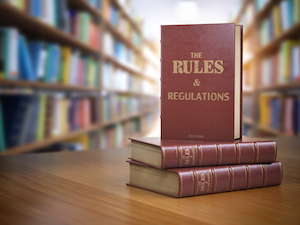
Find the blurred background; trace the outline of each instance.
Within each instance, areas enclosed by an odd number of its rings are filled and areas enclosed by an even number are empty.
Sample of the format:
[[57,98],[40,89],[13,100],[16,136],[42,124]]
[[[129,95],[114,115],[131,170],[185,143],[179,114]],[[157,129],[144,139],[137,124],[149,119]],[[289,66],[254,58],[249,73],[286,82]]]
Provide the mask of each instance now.
[[210,0],[147,0],[143,1],[135,0],[1,0],[0,5],[0,155],[34,152],[112,148],[129,145],[128,137],[143,136],[160,136],[160,25],[234,22],[244,26],[243,47],[243,134],[250,136],[297,136],[300,132],[300,63],[299,39],[300,35],[300,0]]

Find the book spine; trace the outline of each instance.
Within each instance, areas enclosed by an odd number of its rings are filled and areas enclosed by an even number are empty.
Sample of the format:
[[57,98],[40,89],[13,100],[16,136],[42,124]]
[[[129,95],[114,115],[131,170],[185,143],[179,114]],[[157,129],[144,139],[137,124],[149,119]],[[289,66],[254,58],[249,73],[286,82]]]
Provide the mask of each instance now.
[[277,153],[277,145],[275,141],[262,141],[260,142],[250,142],[234,143],[210,144],[202,145],[186,146],[182,146],[162,147],[162,160],[161,169],[173,168],[190,167],[200,166],[223,165],[235,164],[256,163],[271,163],[276,161]]
[[224,192],[271,186],[280,185],[282,181],[283,170],[281,162],[276,162],[271,164],[262,164],[244,165],[240,165],[224,167],[215,167],[204,169],[199,169],[188,171],[178,173],[179,179],[179,188],[178,197],[183,197],[200,195]]

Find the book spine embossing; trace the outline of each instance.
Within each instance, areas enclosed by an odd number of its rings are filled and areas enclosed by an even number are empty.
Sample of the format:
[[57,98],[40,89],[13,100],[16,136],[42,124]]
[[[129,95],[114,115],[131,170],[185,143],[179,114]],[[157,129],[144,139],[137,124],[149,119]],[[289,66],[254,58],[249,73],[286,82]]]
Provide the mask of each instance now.
[[276,162],[271,164],[245,165],[232,166],[228,167],[215,168],[204,170],[194,170],[183,172],[178,172],[180,182],[179,191],[178,197],[182,197],[215,193],[238,190],[271,186],[277,185],[281,184],[282,180],[282,166],[280,162]]
[[262,163],[271,163],[276,161],[277,155],[277,147],[276,142],[272,141],[268,141],[264,142],[255,142],[233,143],[212,144],[184,146],[161,147],[162,155],[161,169],[174,168],[178,168],[200,166],[222,165],[226,165]]

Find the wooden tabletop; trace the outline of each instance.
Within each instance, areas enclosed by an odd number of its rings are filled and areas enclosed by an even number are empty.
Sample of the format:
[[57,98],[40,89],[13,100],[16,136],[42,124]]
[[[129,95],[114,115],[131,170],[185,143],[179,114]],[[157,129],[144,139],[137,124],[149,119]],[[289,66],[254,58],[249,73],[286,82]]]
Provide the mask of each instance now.
[[32,225],[53,224],[161,224],[228,224],[300,224],[300,142],[295,139],[279,138],[278,143],[278,160],[282,161],[284,170],[283,183],[279,186],[231,192],[192,197],[178,199],[127,186],[126,184],[129,180],[129,167],[125,161],[130,155],[130,148],[107,150],[94,150],[78,152],[69,152],[28,154],[0,157],[0,224],[28,224]]

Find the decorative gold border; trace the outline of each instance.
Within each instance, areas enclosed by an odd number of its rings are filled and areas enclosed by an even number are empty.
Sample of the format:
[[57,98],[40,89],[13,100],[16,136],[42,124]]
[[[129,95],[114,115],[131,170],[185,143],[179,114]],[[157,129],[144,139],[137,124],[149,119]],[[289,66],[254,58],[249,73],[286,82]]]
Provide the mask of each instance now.
[[200,149],[201,157],[200,162],[200,166],[202,166],[203,162],[203,152],[202,145],[200,145]]
[[264,183],[263,184],[264,180],[264,166],[262,165],[260,165],[262,173],[262,176],[261,187],[263,187]]
[[192,147],[193,151],[193,160],[192,158],[193,162],[192,165],[195,166],[197,165],[195,165],[196,159],[195,158],[196,156],[195,149],[196,148]]
[[233,142],[235,155],[234,162],[234,164],[236,164],[237,154],[236,148],[236,144],[234,143]]
[[212,175],[212,171],[210,168],[207,172],[209,173],[210,179],[210,188],[209,193],[212,193],[213,185],[213,180],[211,179],[213,179]]
[[230,170],[228,166],[227,168],[228,172],[228,175],[229,183],[227,191],[229,191],[230,190],[231,182]]
[[283,163],[279,162],[281,175],[280,178],[280,183],[282,183],[283,175],[283,169],[282,164]]
[[182,160],[183,155],[182,150],[182,146],[180,146],[180,167],[182,167],[182,163],[183,159]]
[[245,176],[245,184],[244,189],[248,188],[247,187],[248,179],[248,175],[246,166],[244,164]]
[[199,156],[198,151],[199,153],[198,147],[199,146],[195,145],[196,150],[195,161],[195,165],[198,166],[198,154]]
[[264,186],[268,185],[267,184],[268,174],[267,170],[267,166],[268,165],[264,164],[265,172],[265,179]]
[[217,148],[217,144],[215,144],[216,157],[216,161],[215,165],[217,165],[218,159],[218,153]]
[[217,185],[217,176],[216,169],[212,169],[214,170],[215,178],[215,183],[214,192],[212,193],[216,193]]
[[178,160],[179,162],[178,155],[178,150],[177,146],[175,146],[176,154],[176,167],[178,167]]
[[192,188],[193,186],[192,191],[192,195],[191,196],[195,195],[194,194],[195,187],[195,183],[194,172],[192,171],[191,170],[192,176],[193,185]]
[[238,165],[240,163],[241,159],[241,150],[239,142],[238,144],[239,156]]
[[219,165],[221,165],[222,161],[222,149],[221,144],[219,144],[220,150],[220,160]]
[[195,172],[196,172],[196,195],[199,195],[199,177],[197,169]]
[[251,169],[249,165],[246,167],[248,167],[249,175],[249,179],[248,188],[250,188],[251,184]]

